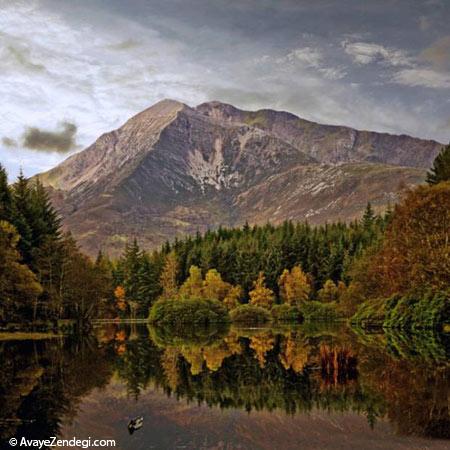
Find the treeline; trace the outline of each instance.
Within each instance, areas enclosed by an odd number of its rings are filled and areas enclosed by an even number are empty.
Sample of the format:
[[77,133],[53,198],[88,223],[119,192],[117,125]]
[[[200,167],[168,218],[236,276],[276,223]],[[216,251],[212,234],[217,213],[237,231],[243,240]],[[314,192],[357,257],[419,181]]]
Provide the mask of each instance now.
[[[135,241],[126,247],[124,254],[118,261],[113,272],[116,289],[116,304],[119,310],[126,311],[131,309],[139,315],[147,313],[149,308],[161,295],[167,298],[179,296],[200,298],[205,295],[211,299],[225,300],[229,307],[239,302],[269,307],[281,302],[294,303],[293,297],[300,295],[299,301],[317,297],[332,301],[342,285],[349,282],[349,270],[355,259],[368,247],[376,244],[381,238],[391,216],[390,211],[382,215],[376,215],[369,203],[362,219],[348,224],[338,223],[315,227],[305,223],[285,222],[281,225],[245,226],[233,229],[223,228],[166,243],[161,249],[150,254],[141,250]],[[254,299],[249,298],[252,291]]]
[[0,323],[19,323],[36,322],[53,323],[59,319],[71,319],[84,320],[100,314],[104,314],[112,297],[112,280],[110,263],[100,254],[96,261],[92,261],[80,251],[71,235],[62,233],[60,219],[51,204],[48,195],[38,179],[32,181],[28,180],[21,174],[13,185],[9,186],[5,169],[0,164]]

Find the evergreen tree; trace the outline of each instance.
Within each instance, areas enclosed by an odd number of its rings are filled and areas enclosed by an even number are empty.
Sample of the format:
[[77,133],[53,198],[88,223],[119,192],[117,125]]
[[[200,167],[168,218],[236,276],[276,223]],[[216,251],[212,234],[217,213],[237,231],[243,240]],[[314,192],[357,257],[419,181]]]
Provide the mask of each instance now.
[[427,174],[426,182],[430,185],[438,184],[439,182],[446,181],[450,181],[450,144],[441,150],[441,151],[434,160],[433,165],[429,172]]
[[13,207],[13,203],[11,191],[8,185],[8,179],[6,171],[0,163],[0,220],[2,220],[11,222],[12,220]]

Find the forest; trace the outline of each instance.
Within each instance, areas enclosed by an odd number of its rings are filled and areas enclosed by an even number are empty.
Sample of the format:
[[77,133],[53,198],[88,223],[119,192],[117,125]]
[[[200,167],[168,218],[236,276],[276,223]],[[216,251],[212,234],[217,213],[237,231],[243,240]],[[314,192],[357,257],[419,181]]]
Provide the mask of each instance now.
[[92,318],[147,318],[156,323],[183,322],[207,323],[232,320],[238,322],[329,320],[353,317],[352,321],[361,325],[396,326],[413,328],[442,326],[449,316],[450,247],[450,145],[443,148],[427,175],[427,184],[404,192],[400,202],[380,214],[369,203],[361,220],[348,223],[340,222],[318,226],[287,221],[280,225],[245,225],[240,228],[221,228],[176,239],[151,252],[139,247],[137,237],[127,245],[122,256],[114,262],[100,252],[94,261],[81,252],[72,236],[61,231],[60,219],[38,179],[28,180],[21,174],[15,183],[8,185],[6,170],[0,168],[0,326],[30,324],[57,327],[67,319],[86,325]]

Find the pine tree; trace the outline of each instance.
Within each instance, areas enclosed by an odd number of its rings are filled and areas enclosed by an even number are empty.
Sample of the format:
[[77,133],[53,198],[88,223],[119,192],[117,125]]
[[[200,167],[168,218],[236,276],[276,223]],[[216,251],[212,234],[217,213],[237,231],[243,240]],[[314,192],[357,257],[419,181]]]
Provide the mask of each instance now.
[[371,204],[372,203],[368,202],[362,219],[362,224],[364,229],[369,230],[372,226],[376,217]]
[[33,223],[33,216],[31,196],[31,191],[29,184],[22,171],[21,170],[16,182],[13,186],[13,200],[14,206],[12,223],[16,228],[20,237],[18,248],[23,257],[23,261],[27,264],[32,263],[33,236],[33,232],[31,224]]
[[13,203],[11,191],[8,185],[8,179],[6,171],[0,163],[0,220],[12,222]]
[[270,309],[274,302],[275,296],[272,290],[266,287],[265,282],[265,277],[263,272],[259,272],[258,278],[254,283],[253,289],[249,293],[250,300],[250,304]]
[[441,150],[441,151],[434,160],[433,165],[429,172],[427,174],[426,182],[430,185],[437,184],[444,181],[450,181],[450,144]]

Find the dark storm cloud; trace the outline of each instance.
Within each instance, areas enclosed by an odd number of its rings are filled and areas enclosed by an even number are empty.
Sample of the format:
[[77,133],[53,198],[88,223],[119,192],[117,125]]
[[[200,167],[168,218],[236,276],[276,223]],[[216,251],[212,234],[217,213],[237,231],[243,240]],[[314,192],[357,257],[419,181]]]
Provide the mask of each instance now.
[[27,148],[47,152],[55,151],[61,153],[66,153],[72,150],[76,147],[76,137],[77,127],[74,123],[64,122],[60,124],[60,131],[52,131],[44,130],[34,127],[28,127],[23,135],[23,145]]

